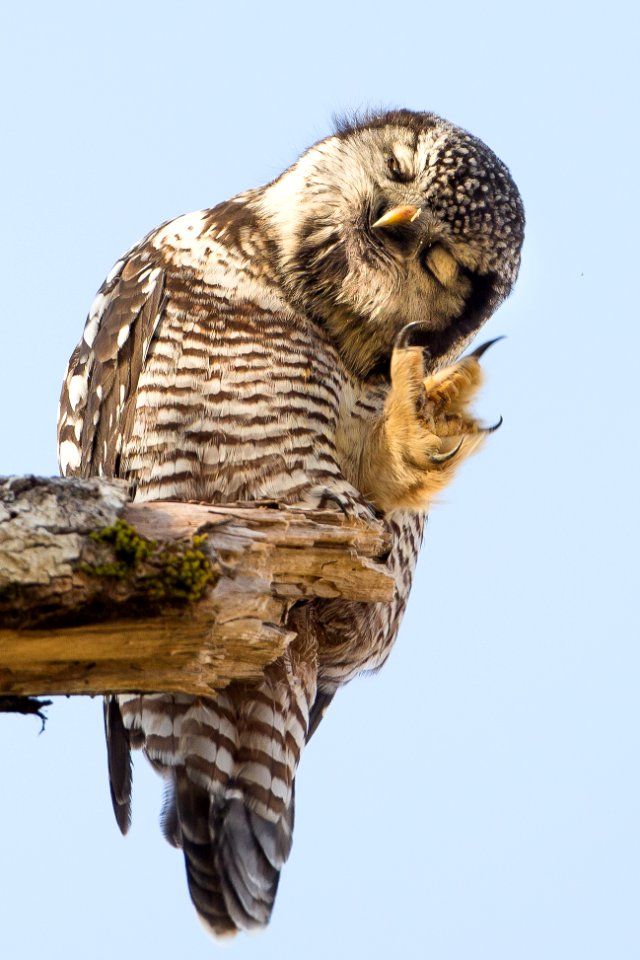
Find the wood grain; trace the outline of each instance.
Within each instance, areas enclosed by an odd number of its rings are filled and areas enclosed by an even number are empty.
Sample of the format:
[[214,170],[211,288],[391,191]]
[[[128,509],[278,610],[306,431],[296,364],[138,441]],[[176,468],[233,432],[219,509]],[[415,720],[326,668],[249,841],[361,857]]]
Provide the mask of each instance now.
[[[333,511],[308,511],[269,504],[213,505],[177,502],[129,503],[126,485],[118,481],[14,477],[0,480],[0,695],[98,694],[131,691],[166,691],[205,695],[238,679],[259,679],[264,667],[280,656],[294,635],[287,625],[291,607],[314,598],[390,601],[395,583],[383,561],[390,545],[382,524],[357,522]],[[158,597],[157,584],[163,582],[167,556],[182,556],[195,546],[211,576],[199,599],[190,602],[170,594]],[[142,562],[129,565],[124,576],[98,572],[118,567],[113,545],[95,540],[95,534],[120,520],[131,526],[140,537],[157,545]]]

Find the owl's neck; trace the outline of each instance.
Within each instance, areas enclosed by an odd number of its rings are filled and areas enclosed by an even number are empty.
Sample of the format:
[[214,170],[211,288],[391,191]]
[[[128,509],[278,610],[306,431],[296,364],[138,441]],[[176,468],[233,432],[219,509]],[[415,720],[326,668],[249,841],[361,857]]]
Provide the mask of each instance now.
[[225,246],[234,248],[245,261],[247,274],[258,282],[267,285],[293,310],[322,327],[336,347],[346,367],[360,380],[387,376],[389,351],[397,332],[381,323],[373,324],[365,317],[357,316],[345,306],[336,305],[311,283],[311,272],[306,270],[298,258],[288,256],[288,244],[293,238],[288,225],[283,236],[280,220],[265,214],[265,193],[271,188],[267,187],[246,192],[209,210],[205,220],[205,231],[224,241]]

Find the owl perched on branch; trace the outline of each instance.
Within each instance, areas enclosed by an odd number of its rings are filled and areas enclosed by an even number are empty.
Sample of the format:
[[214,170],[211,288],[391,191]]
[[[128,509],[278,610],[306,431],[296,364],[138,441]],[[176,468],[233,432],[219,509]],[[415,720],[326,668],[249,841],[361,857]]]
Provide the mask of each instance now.
[[518,271],[524,224],[522,201],[506,167],[480,140],[434,115],[398,110],[350,122],[310,149],[275,181],[211,208],[183,216],[154,230],[115,265],[93,303],[82,338],[71,359],[62,393],[59,423],[59,463],[64,476],[114,476],[128,479],[135,500],[172,499],[223,503],[265,499],[385,518],[394,543],[387,562],[398,584],[391,604],[316,599],[292,624],[306,624],[259,684],[234,683],[211,699],[165,694],[113,696],[105,704],[111,790],[117,822],[124,833],[130,823],[130,747],[141,747],[167,784],[162,824],[166,838],[184,851],[190,895],[204,923],[218,937],[268,923],[282,866],[290,852],[294,810],[294,777],[300,754],[338,688],[358,673],[380,667],[389,655],[407,599],[427,509],[463,460],[481,444],[487,432],[469,409],[480,382],[480,349],[459,360],[463,350],[511,289]]

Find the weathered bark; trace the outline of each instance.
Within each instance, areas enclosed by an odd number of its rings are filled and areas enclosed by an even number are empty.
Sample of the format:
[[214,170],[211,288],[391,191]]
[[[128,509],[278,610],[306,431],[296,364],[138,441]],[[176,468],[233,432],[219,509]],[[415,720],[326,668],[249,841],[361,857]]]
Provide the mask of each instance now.
[[286,625],[292,604],[313,597],[340,597],[357,600],[390,600],[395,583],[382,562],[389,545],[381,524],[363,524],[332,511],[306,511],[263,504],[211,505],[178,502],[128,503],[126,485],[117,481],[17,477],[0,480],[0,695],[91,694],[130,691],[173,691],[204,695],[237,679],[258,679],[265,666],[281,655],[293,635]]

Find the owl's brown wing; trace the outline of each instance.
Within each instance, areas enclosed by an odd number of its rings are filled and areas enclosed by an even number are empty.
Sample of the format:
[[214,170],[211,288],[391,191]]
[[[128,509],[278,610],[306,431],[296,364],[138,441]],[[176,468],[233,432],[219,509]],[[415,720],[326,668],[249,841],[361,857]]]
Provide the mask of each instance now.
[[[117,262],[97,294],[88,316],[82,338],[71,356],[61,393],[58,423],[58,448],[60,471],[65,476],[118,476],[120,472],[120,454],[130,432],[138,381],[164,308],[164,269],[154,262],[152,249],[143,240],[129,255]],[[131,738],[123,723],[117,698],[105,698],[105,726],[107,739],[110,787],[116,820],[122,832],[126,834],[131,818]]]
[[[162,821],[165,838],[184,851],[191,898],[205,923],[218,936],[265,925],[270,917],[282,866],[290,851],[294,812],[294,776],[308,728],[309,705],[315,701],[317,661],[314,635],[300,624],[297,638],[257,685],[235,684],[208,699],[174,694],[119,695],[105,700],[105,721],[111,794],[116,819],[123,834],[129,827],[131,811],[131,748],[141,748],[166,781],[166,795]],[[172,342],[165,319],[174,306],[181,275],[155,233],[118,264],[96,297],[82,340],[71,359],[62,393],[59,427],[60,464],[63,475],[126,475],[126,448],[134,428],[134,416],[148,417],[144,424],[155,429],[169,403],[182,402],[162,393],[163,379],[157,378],[157,407],[140,412],[141,384],[158,354]],[[200,290],[188,289],[188,310],[174,324],[180,338],[175,356],[185,357],[185,337],[195,338],[209,327],[217,311],[230,309],[226,300],[215,305],[210,286]],[[251,316],[239,318],[246,340],[268,351],[264,330]],[[203,355],[188,390],[195,405],[200,403],[210,352]],[[207,435],[198,442],[213,444],[217,417],[225,412],[211,401]],[[154,451],[145,450],[142,457],[152,479],[160,467]],[[259,428],[248,415],[237,420],[237,432],[241,432]],[[175,424],[166,428],[167,445],[175,452]],[[175,486],[173,496],[185,495],[185,488]],[[251,449],[261,447],[258,435]]]
[[98,293],[90,311],[81,340],[70,359],[61,394],[58,424],[58,448],[60,469],[63,476],[119,475],[120,455],[130,431],[138,381],[164,309],[164,269],[153,257],[154,251],[143,241],[128,257],[118,262]]

